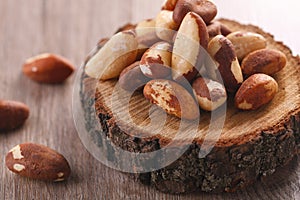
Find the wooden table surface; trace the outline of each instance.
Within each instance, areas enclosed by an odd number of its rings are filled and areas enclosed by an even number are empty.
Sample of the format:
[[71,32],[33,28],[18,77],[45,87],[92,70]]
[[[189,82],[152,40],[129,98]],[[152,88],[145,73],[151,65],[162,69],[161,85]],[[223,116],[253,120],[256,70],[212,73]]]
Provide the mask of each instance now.
[[[294,159],[291,164],[282,169],[267,181],[257,183],[243,191],[232,194],[211,194],[199,193],[181,196],[164,194],[152,188],[137,183],[126,175],[105,166],[91,156],[82,144],[73,123],[72,112],[72,92],[75,75],[62,85],[41,85],[30,80],[21,73],[22,64],[26,58],[45,52],[57,53],[66,57],[78,68],[89,52],[100,38],[110,36],[118,27],[127,22],[136,22],[143,19],[155,16],[160,8],[162,0],[151,1],[147,0],[75,0],[0,0],[0,99],[5,99],[21,101],[27,104],[30,108],[30,116],[25,125],[20,129],[7,133],[0,133],[0,156],[1,160],[0,173],[1,180],[0,189],[0,199],[300,199],[300,168],[298,158]],[[49,183],[22,178],[11,173],[5,166],[4,160],[6,154],[13,146],[26,142],[32,142],[46,145],[56,150],[64,155],[70,163],[72,170],[72,175],[68,181],[61,183]],[[300,39],[296,37],[299,32],[299,14],[296,9],[299,4],[289,0],[285,1],[287,6],[290,10],[286,16],[276,10],[285,7],[281,5],[270,5],[267,12],[266,1],[259,6],[248,6],[249,2],[243,1],[227,1],[215,0],[219,7],[220,13],[224,8],[224,13],[218,16],[226,16],[246,22],[257,23],[261,22],[266,31],[275,33],[275,37],[285,41],[291,46],[294,54],[300,53]],[[268,12],[272,17],[263,18]],[[282,29],[288,30],[282,33]]]

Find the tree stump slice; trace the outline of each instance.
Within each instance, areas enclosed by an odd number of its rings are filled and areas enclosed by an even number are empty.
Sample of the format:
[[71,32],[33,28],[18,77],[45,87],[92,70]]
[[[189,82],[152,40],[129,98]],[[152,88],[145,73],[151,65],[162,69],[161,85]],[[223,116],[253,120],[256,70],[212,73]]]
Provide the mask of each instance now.
[[[184,193],[196,191],[215,192],[232,192],[245,187],[265,176],[273,174],[278,168],[287,164],[296,155],[300,152],[300,58],[293,56],[289,48],[282,43],[275,41],[272,35],[253,25],[243,25],[232,20],[220,19],[220,21],[225,24],[233,31],[241,30],[255,32],[260,34],[267,38],[267,48],[280,50],[287,56],[288,62],[286,67],[274,76],[278,83],[279,90],[272,102],[256,111],[244,112],[237,110],[233,105],[233,97],[229,98],[227,105],[226,118],[222,133],[211,152],[205,158],[199,158],[199,152],[210,121],[210,114],[202,111],[198,129],[196,137],[191,138],[192,142],[183,155],[169,166],[151,172],[133,175],[143,183],[151,185],[166,193]],[[82,74],[80,97],[85,114],[86,128],[96,144],[102,147],[105,146],[104,139],[127,151],[143,153],[155,151],[160,149],[167,145],[173,140],[181,120],[171,116],[166,116],[166,122],[159,132],[150,132],[134,126],[144,127],[150,123],[149,110],[157,111],[143,96],[141,92],[136,92],[131,96],[128,107],[123,108],[123,104],[112,100],[112,95],[118,80],[98,81],[96,92],[90,86],[93,80],[86,75]],[[177,138],[174,147],[184,145],[187,138],[191,137],[188,127],[182,137]],[[128,109],[132,122],[125,121],[115,115],[126,111]],[[118,156],[107,146],[107,153],[112,161]],[[97,129],[95,125],[100,122],[102,126],[102,130]],[[90,113],[96,108],[97,119]],[[142,134],[144,136],[140,138],[136,137]],[[97,49],[102,48],[99,44]],[[122,93],[117,94],[121,97]]]

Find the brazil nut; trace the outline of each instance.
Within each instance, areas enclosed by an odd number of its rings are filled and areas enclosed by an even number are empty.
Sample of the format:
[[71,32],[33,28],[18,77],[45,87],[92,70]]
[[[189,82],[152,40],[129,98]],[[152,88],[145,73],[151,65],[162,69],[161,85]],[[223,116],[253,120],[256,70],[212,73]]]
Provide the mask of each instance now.
[[243,81],[243,77],[240,65],[239,63],[233,46],[229,39],[221,35],[218,35],[212,39],[209,43],[208,47],[208,51],[213,60],[217,65],[208,65],[206,69],[212,79],[217,80],[222,80],[228,92],[235,92]]
[[255,110],[269,103],[275,96],[278,90],[278,83],[270,76],[265,74],[259,73],[260,74],[255,74],[251,76],[246,80],[244,82],[241,86],[237,92],[235,96],[235,105],[238,109],[245,110]]
[[257,33],[237,31],[227,35],[227,38],[231,41],[233,45],[237,56],[240,61],[242,61],[242,59],[250,53],[256,50],[262,49],[266,48],[267,44],[267,42],[265,38],[261,35]]
[[171,65],[172,47],[169,43],[165,42],[160,42],[155,44],[147,50],[141,58],[140,67],[141,70],[144,75],[150,78],[156,79],[159,78],[164,78],[168,77],[171,73]]
[[195,14],[197,13],[189,12],[185,17],[182,22],[175,39],[173,50],[172,59],[172,76],[175,81],[179,81],[184,78],[190,81],[194,78],[200,69],[202,65],[203,60],[202,55],[203,49],[206,49],[208,44],[208,34],[206,26],[204,22],[199,15]]
[[270,49],[263,49],[252,52],[244,58],[241,66],[242,70],[245,75],[249,76],[256,73],[262,73],[270,75],[273,75],[281,70],[285,67],[287,63],[287,59],[285,55],[281,51]]
[[207,111],[212,111],[218,108],[223,105],[226,101],[227,99],[227,95],[225,87],[221,84],[217,82],[210,79],[199,77],[194,81],[192,86],[194,94],[199,104],[200,108],[201,108]]

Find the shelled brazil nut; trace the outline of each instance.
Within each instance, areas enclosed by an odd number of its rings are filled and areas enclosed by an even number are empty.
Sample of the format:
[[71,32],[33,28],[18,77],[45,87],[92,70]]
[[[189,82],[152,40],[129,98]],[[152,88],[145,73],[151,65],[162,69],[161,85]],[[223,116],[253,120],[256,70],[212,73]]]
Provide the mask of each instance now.
[[137,56],[138,43],[134,33],[130,31],[122,32],[116,34],[108,41],[105,44],[87,63],[85,69],[86,74],[94,78],[98,78],[102,80],[107,80],[113,78],[117,78],[120,74],[123,69],[134,62]]
[[208,24],[207,25],[208,32],[210,40],[214,37],[218,35],[222,35],[226,36],[231,33],[231,30],[223,24],[218,21],[214,21]]
[[136,62],[125,68],[121,73],[119,79],[119,84],[121,88],[127,91],[132,92],[138,90],[144,86],[150,79],[143,74],[140,68],[140,61],[136,61]]
[[210,1],[206,0],[178,0],[178,1],[174,9],[173,18],[176,23],[179,24],[181,23],[185,16],[188,12],[193,12],[199,15],[203,20],[206,24],[210,23],[215,17],[217,14],[217,8],[215,4]]
[[199,77],[194,81],[192,85],[194,94],[201,108],[208,111],[212,111],[218,108],[223,105],[226,101],[227,99],[227,95],[225,87],[220,83],[207,78]]
[[202,57],[203,49],[206,49],[208,44],[208,38],[209,38],[206,26],[204,22],[200,16],[193,12],[189,12],[185,17],[182,22],[179,29],[175,39],[173,50],[172,59],[172,76],[175,81],[183,82],[179,80],[184,78],[190,81],[194,78],[200,69],[202,65],[203,59]]
[[138,43],[138,51],[137,60],[139,60],[147,49],[154,44],[160,41],[156,33],[156,27],[155,29],[156,23],[156,19],[147,19],[139,22],[135,28],[134,31],[135,32]]
[[159,39],[172,43],[174,35],[175,35],[176,31],[178,28],[178,24],[174,22],[172,17],[174,12],[166,10],[163,10],[157,15],[156,20],[156,26],[155,24],[156,29],[156,33]]
[[9,131],[17,128],[23,125],[28,118],[29,116],[30,110],[29,112],[29,107],[23,103],[14,101],[4,100],[0,100],[0,132],[5,131]]
[[50,148],[43,145],[36,144],[32,143],[25,143],[16,146],[10,150],[6,156],[5,161],[7,168],[13,172],[21,176],[39,180],[59,182],[65,180],[70,176],[71,170],[68,162],[63,155]]
[[262,49],[266,48],[267,44],[266,39],[261,35],[257,33],[240,31],[235,31],[237,32],[233,32],[226,36],[232,43],[233,45],[237,56],[240,61],[247,55],[252,52],[256,50]]
[[222,34],[221,29],[221,24],[218,22],[214,22],[209,24],[208,23],[207,28],[210,40],[215,37],[215,36],[220,35]]
[[243,81],[243,77],[239,62],[235,53],[235,50],[230,40],[225,37],[221,35],[214,37],[209,43],[208,47],[208,51],[213,60],[216,62],[216,67],[215,69],[213,64],[206,68],[211,78],[215,80],[220,80],[222,79],[226,88],[228,92],[235,92]]
[[61,56],[54,54],[48,53],[44,53],[30,58],[26,60],[23,66],[23,72],[26,76],[35,81],[39,83],[50,84],[56,84],[64,82],[73,72],[75,68],[67,59]]
[[157,80],[152,80],[147,83],[144,88],[143,92],[146,99],[150,100],[150,102],[157,105],[170,114],[184,119],[191,120],[197,119],[200,115],[198,106],[195,101],[192,95],[183,87],[179,84],[173,81],[169,80],[159,79],[155,79]]
[[247,55],[243,60],[241,66],[244,75],[249,75],[247,76],[257,73],[262,73],[270,75],[274,75],[276,73],[280,71],[285,67],[287,63],[287,59],[285,55],[281,52],[277,50],[269,49],[260,49],[262,50],[257,50]]
[[150,78],[165,78],[171,75],[171,67],[172,47],[169,43],[165,42],[160,42],[155,44],[146,51],[141,58],[140,67],[141,70],[144,75]]
[[268,103],[273,99],[278,90],[278,83],[273,78],[268,75],[259,73],[260,74],[255,74],[249,77],[241,86],[237,92],[235,96],[235,106],[240,109],[243,110],[255,110]]

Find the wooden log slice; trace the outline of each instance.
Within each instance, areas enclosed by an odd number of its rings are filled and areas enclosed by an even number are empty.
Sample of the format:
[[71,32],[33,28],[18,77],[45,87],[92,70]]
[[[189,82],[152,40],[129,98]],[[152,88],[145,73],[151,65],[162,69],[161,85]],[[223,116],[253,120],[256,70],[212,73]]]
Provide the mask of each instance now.
[[[123,149],[130,152],[146,153],[158,150],[171,143],[173,148],[188,145],[187,150],[173,163],[161,169],[146,173],[134,174],[141,182],[154,186],[159,190],[169,193],[183,193],[195,191],[216,192],[231,192],[244,187],[263,177],[274,173],[277,168],[286,164],[300,151],[300,58],[293,56],[289,48],[282,43],[274,41],[273,36],[253,25],[243,25],[231,20],[221,19],[220,21],[225,24],[233,31],[244,30],[258,33],[267,38],[268,44],[267,48],[277,49],[285,53],[288,59],[288,65],[274,77],[278,81],[279,91],[272,102],[259,110],[247,112],[242,112],[233,107],[232,96],[228,101],[225,122],[222,132],[210,153],[203,158],[199,157],[200,150],[208,129],[211,117],[210,113],[201,111],[201,118],[195,135],[189,133],[190,129],[186,127],[174,143],[174,138],[177,133],[181,122],[178,118],[162,114],[143,97],[142,92],[136,92],[129,99],[128,107],[119,99],[125,94],[116,90],[117,79],[98,83],[95,95],[89,84],[93,81],[83,73],[81,87],[81,100],[85,113],[86,127],[96,144],[104,148],[112,161],[119,159],[117,153],[108,147],[106,148],[104,139]],[[163,124],[152,118],[158,125],[156,130],[149,131],[140,127],[147,127],[151,121],[148,112],[159,113],[153,117],[162,117]],[[94,127],[97,121],[101,123],[103,130],[98,130]],[[91,114],[95,108],[98,118],[94,118]],[[187,140],[191,140],[191,144],[186,144]],[[131,120],[126,119],[129,115]]]

